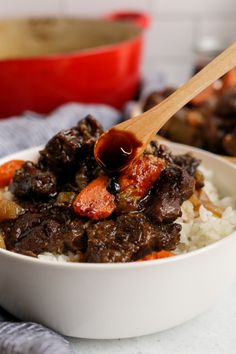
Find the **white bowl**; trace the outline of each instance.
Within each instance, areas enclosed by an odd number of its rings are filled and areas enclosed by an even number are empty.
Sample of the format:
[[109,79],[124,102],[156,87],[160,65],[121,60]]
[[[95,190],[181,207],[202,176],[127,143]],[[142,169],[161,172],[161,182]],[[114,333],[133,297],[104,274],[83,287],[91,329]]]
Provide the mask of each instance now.
[[[229,236],[207,247],[182,255],[165,259],[144,262],[120,264],[104,264],[54,263],[12,253],[5,250],[0,249],[0,305],[13,314],[21,319],[39,322],[65,335],[78,337],[103,339],[133,337],[164,330],[182,323],[205,311],[235,279],[236,265],[236,231]],[[201,158],[206,166],[216,172],[215,182],[222,192],[231,195],[236,195],[236,169],[233,165],[214,155],[191,147],[175,144],[168,144],[176,154],[192,150],[196,157]],[[12,155],[0,160],[0,164],[13,158],[28,159],[36,159],[38,147]]]

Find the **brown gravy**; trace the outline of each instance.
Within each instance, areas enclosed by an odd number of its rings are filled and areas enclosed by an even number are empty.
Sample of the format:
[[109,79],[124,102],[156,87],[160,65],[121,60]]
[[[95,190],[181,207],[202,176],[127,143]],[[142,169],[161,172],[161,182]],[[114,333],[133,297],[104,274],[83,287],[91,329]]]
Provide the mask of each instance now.
[[95,157],[98,163],[105,169],[110,172],[120,171],[126,167],[134,158],[136,154],[138,148],[142,146],[142,143],[131,133],[112,128],[100,138],[95,150],[96,152]]

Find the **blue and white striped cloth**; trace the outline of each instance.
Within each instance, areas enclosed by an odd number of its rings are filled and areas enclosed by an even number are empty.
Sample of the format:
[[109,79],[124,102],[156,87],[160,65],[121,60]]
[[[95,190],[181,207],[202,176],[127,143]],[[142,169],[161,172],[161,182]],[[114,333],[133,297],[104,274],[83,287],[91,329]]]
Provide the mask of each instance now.
[[14,117],[4,120],[0,120],[0,158],[14,152],[34,146],[45,144],[52,136],[60,130],[74,126],[80,119],[84,118],[87,114],[91,114],[100,121],[105,130],[118,122],[120,118],[120,113],[112,108],[104,105],[100,105],[69,103],[57,109],[47,116],[40,115],[32,112],[27,112],[21,117]]
[[75,351],[71,347],[68,341],[64,338],[58,334],[47,328],[39,324],[34,323],[30,322],[17,322],[11,317],[5,313],[3,309],[0,309],[0,353],[3,354],[75,354]]
[[[15,117],[0,121],[0,157],[34,146],[44,144],[56,133],[62,129],[72,127],[89,113],[95,116],[102,124],[105,130],[116,123],[120,120],[120,113],[114,109],[103,105],[85,105],[72,103],[63,106],[57,109],[48,116],[44,116],[29,112],[25,113],[22,117]],[[0,354],[75,354],[68,341],[51,330],[39,324],[28,322],[19,322],[6,312],[0,306]]]

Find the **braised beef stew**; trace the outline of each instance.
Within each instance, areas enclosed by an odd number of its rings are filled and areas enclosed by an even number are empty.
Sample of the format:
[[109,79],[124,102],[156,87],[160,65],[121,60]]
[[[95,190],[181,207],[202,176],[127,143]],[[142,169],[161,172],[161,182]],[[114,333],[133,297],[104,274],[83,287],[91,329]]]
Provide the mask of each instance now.
[[153,141],[141,156],[132,162],[125,171],[107,173],[96,162],[93,155],[94,144],[103,131],[102,127],[90,114],[75,127],[60,132],[51,139],[40,153],[39,161],[35,163],[27,161],[16,171],[7,188],[13,194],[13,200],[4,203],[13,203],[16,213],[0,213],[0,230],[3,235],[6,248],[11,251],[35,257],[44,252],[51,252],[55,254],[72,254],[75,261],[100,263],[107,262],[128,262],[138,260],[154,252],[163,250],[170,251],[175,249],[180,237],[181,226],[174,221],[181,215],[181,204],[199,190],[204,184],[202,175],[197,169],[200,162],[190,154],[175,156],[164,146]]

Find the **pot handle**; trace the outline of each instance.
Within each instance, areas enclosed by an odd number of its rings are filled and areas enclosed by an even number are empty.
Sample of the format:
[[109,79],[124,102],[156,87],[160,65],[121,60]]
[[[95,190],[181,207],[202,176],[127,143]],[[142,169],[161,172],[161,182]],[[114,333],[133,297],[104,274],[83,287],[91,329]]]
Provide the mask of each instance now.
[[147,14],[140,12],[120,11],[118,12],[114,12],[109,14],[105,16],[106,19],[124,21],[128,21],[133,22],[139,27],[142,29],[145,29],[149,27],[150,21],[150,16]]

